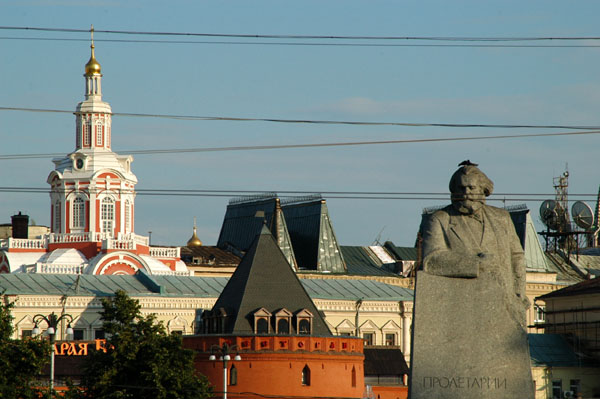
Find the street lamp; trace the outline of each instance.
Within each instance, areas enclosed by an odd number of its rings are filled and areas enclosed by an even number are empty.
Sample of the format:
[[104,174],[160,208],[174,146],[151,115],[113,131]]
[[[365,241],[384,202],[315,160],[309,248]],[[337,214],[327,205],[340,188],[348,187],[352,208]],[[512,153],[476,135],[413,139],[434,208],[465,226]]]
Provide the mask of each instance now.
[[31,334],[37,335],[41,332],[38,324],[44,320],[48,326],[46,331],[50,339],[51,348],[50,375],[50,381],[49,394],[50,396],[54,386],[54,361],[55,355],[54,346],[56,339],[56,332],[59,322],[63,320],[67,320],[68,324],[66,331],[66,335],[73,335],[73,331],[71,324],[73,321],[73,317],[68,314],[63,314],[58,317],[53,311],[50,315],[46,316],[38,314],[33,317],[33,320],[35,324]]
[[243,360],[237,351],[237,345],[233,345],[231,346],[224,342],[221,347],[217,345],[212,345],[211,350],[211,354],[209,357],[209,361],[216,361],[217,359],[215,353],[220,354],[219,358],[223,363],[223,399],[227,399],[228,372],[228,362],[232,360],[231,357],[231,353],[235,350],[236,354],[233,358],[234,361],[239,361]]

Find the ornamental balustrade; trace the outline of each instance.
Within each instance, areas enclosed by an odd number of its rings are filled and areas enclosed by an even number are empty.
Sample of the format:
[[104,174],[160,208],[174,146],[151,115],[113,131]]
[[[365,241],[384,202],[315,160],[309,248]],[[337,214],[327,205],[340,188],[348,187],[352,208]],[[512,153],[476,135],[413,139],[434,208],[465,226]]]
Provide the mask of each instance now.
[[10,238],[0,240],[0,249],[4,250],[11,249],[46,249],[48,243],[45,238],[39,239],[28,239]]
[[136,243],[132,240],[106,239],[102,241],[102,249],[105,250],[115,249],[118,250],[136,250]]
[[189,271],[152,271],[152,274],[155,275],[159,275],[178,276],[190,276],[193,274]]
[[157,258],[179,258],[180,256],[180,248],[178,247],[174,248],[164,247],[150,247],[149,251],[150,255],[151,256]]
[[35,263],[35,273],[60,274],[83,274],[84,269],[87,265],[62,265],[43,263]]

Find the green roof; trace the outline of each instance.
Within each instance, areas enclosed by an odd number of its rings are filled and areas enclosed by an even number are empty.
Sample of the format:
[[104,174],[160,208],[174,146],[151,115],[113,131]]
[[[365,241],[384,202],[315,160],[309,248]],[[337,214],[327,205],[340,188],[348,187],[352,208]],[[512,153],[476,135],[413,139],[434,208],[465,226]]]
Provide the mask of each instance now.
[[391,252],[397,260],[412,261],[417,261],[417,248],[413,247],[399,247],[395,245],[392,241],[386,241],[384,244],[384,248]]
[[[152,284],[145,283],[140,276],[122,275],[79,275],[79,284],[77,284],[77,275],[32,274],[16,273],[12,274],[0,274],[0,292],[4,291],[8,295],[89,296],[111,296],[118,290],[123,290],[129,295],[134,297],[145,296],[218,298],[229,278],[223,277],[158,276],[147,276],[156,283]],[[413,301],[413,291],[409,289],[379,282],[366,280],[328,279],[301,279],[301,283],[312,299],[369,300],[396,301]]]
[[397,276],[397,275],[387,270],[382,268],[383,264],[378,258],[373,257],[367,247],[355,246],[341,246],[340,248],[344,259],[346,262],[348,275],[379,276]]
[[537,366],[566,367],[582,366],[580,359],[569,345],[563,336],[556,334],[528,334],[530,353],[532,365]]

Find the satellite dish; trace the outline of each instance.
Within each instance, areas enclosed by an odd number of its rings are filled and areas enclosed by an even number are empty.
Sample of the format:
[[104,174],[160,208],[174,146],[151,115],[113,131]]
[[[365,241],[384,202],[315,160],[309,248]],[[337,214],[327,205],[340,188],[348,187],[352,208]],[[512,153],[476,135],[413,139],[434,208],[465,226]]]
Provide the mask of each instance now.
[[589,205],[582,201],[576,201],[573,205],[571,211],[572,217],[577,226],[581,227],[582,229],[587,230],[593,226],[594,221],[594,217],[592,209]]
[[558,230],[560,226],[561,214],[564,213],[558,202],[554,200],[545,200],[540,207],[540,217],[542,221],[549,229],[554,230]]

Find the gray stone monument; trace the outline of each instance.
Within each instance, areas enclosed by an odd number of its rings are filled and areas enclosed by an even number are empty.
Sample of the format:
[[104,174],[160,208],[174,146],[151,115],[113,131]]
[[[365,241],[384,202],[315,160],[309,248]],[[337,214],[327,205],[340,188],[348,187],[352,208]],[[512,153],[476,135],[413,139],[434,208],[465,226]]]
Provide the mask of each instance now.
[[523,251],[508,212],[485,204],[485,197],[490,195],[494,184],[475,165],[465,160],[451,178],[450,187],[452,204],[430,215],[424,215],[421,227],[423,242],[423,270],[418,272],[416,280],[409,390],[409,399],[455,398],[506,398],[533,399],[534,392],[525,322],[525,314],[528,304],[525,294],[525,271]]

